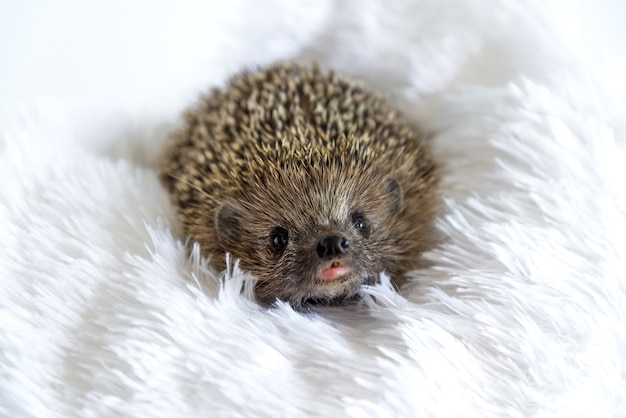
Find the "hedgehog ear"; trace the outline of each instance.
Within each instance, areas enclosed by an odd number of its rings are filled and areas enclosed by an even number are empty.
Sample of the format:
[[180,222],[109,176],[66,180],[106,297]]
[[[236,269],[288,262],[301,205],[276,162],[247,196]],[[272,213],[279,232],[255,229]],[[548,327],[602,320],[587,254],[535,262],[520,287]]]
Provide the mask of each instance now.
[[237,205],[227,202],[218,211],[216,219],[216,228],[219,241],[227,243],[228,242],[238,242],[241,238],[241,231],[242,221],[244,210]]
[[391,213],[396,213],[401,209],[403,202],[403,194],[402,190],[400,186],[396,180],[392,178],[388,178],[386,181],[387,185],[387,190],[389,197],[390,205],[391,209]]

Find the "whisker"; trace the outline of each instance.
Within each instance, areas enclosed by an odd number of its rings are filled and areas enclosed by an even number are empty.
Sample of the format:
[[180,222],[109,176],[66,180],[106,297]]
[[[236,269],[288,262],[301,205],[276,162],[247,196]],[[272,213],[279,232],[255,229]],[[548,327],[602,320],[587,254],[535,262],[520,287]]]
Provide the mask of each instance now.
[[414,240],[403,238],[386,238],[388,239],[383,239],[375,240],[367,242],[367,244],[371,245],[390,244],[396,244],[413,243],[416,241]]

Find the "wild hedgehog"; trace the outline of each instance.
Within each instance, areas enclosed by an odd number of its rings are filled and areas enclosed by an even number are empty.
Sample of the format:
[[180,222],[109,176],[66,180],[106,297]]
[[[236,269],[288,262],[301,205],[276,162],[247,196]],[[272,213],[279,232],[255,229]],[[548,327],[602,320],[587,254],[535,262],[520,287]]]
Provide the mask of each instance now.
[[291,63],[278,63],[256,72],[245,72],[232,78],[225,89],[213,91],[186,113],[184,128],[174,135],[165,151],[160,174],[176,206],[186,234],[200,245],[202,254],[217,268],[224,269],[226,252],[240,260],[240,266],[258,279],[254,292],[262,304],[269,305],[279,299],[298,307],[310,302],[337,303],[354,296],[361,284],[374,284],[383,270],[398,281],[405,272],[418,267],[419,255],[432,243],[431,224],[437,210],[437,183],[436,168],[424,138],[416,133],[399,113],[360,83],[317,67]]

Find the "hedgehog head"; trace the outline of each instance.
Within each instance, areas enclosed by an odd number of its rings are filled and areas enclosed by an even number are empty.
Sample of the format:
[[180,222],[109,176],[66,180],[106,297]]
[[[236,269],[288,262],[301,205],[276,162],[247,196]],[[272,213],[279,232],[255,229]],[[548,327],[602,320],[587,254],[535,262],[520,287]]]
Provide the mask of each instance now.
[[419,200],[412,199],[416,190],[403,190],[395,175],[417,170],[401,160],[378,161],[368,148],[359,146],[365,141],[350,137],[333,141],[307,140],[291,141],[287,138],[257,150],[257,155],[265,162],[246,176],[240,176],[237,190],[215,212],[215,230],[220,252],[229,253],[240,261],[242,268],[257,277],[256,294],[261,303],[270,304],[277,299],[286,300],[296,307],[307,301],[334,302],[354,296],[361,284],[372,284],[377,281],[381,272],[397,273],[397,266],[407,265],[406,257],[416,257],[410,246],[420,243],[415,238],[424,235],[423,223],[406,223],[406,203],[417,205],[413,210],[419,210]]

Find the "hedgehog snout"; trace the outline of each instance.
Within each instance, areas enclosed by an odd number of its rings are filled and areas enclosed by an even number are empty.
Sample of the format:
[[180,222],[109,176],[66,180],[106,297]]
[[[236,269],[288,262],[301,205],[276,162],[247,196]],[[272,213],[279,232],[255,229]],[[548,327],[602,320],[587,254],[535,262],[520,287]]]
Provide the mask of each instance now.
[[316,253],[319,258],[323,260],[328,260],[340,258],[349,252],[350,246],[349,240],[339,233],[330,233],[321,236],[318,240],[316,246]]

